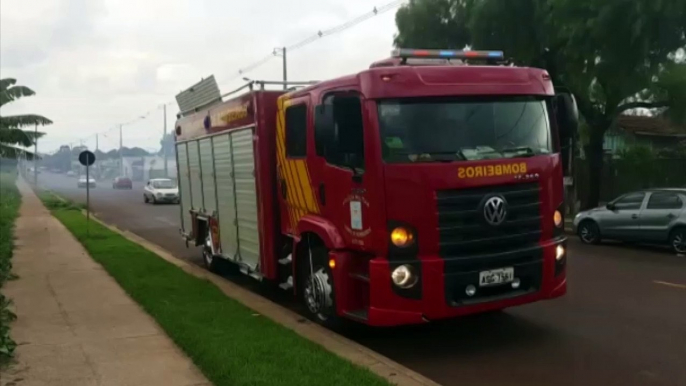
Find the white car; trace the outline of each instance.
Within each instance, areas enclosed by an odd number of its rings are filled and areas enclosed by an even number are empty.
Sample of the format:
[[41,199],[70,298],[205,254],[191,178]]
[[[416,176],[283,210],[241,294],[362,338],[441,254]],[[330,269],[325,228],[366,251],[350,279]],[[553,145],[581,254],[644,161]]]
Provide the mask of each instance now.
[[152,179],[148,181],[144,189],[144,202],[147,203],[152,202],[153,204],[162,203],[179,203],[179,194],[178,187],[175,181],[170,179],[160,178],[158,179]]
[[78,181],[78,187],[81,188],[87,188],[85,187],[95,188],[96,186],[96,180],[93,178],[89,177],[88,180],[85,176],[81,176]]

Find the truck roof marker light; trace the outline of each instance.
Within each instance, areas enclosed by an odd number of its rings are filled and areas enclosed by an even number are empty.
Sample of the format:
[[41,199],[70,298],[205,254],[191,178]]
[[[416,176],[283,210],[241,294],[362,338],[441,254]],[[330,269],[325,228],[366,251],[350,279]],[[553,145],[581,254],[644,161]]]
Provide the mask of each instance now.
[[504,59],[504,55],[503,51],[482,51],[460,50],[435,50],[413,49],[397,49],[392,52],[392,57],[399,58],[428,58],[451,59],[497,59],[502,60]]

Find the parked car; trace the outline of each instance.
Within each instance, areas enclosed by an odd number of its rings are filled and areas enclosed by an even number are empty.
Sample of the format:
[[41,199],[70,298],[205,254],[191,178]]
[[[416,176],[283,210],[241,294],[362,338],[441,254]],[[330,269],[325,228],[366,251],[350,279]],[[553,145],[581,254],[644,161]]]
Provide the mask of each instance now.
[[669,245],[677,254],[686,254],[686,188],[664,188],[632,192],[625,194],[610,202],[606,206],[582,212],[577,215],[574,220],[574,226],[581,241],[588,244],[596,244],[605,239]]
[[132,180],[130,178],[126,177],[117,177],[113,180],[112,187],[114,189],[129,189],[129,190],[133,188]]
[[85,187],[95,188],[96,186],[96,181],[93,177],[86,178],[86,176],[81,176],[78,180],[77,186],[80,188],[87,188]]
[[74,172],[70,170],[71,171],[69,171],[65,174],[70,177],[71,177],[75,176],[75,172]]
[[152,179],[148,181],[144,189],[144,202],[147,203],[152,202],[153,204],[162,203],[179,203],[179,193],[177,184],[174,180],[161,178],[159,179]]

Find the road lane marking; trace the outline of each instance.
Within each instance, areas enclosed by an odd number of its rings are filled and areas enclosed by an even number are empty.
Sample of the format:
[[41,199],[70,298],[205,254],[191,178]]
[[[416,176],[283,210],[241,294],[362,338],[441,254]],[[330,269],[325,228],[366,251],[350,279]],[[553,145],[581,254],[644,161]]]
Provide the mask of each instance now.
[[674,288],[685,289],[686,291],[686,285],[673,283],[661,281],[657,281],[657,280],[653,283],[663,285]]

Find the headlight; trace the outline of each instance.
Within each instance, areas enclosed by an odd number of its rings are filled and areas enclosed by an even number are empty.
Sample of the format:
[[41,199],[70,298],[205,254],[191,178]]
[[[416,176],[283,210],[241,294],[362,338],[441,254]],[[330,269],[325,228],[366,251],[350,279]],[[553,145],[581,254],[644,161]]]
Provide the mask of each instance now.
[[397,227],[391,231],[390,237],[393,244],[397,247],[406,247],[412,245],[414,241],[414,234],[409,230],[403,227]]
[[556,260],[560,260],[565,256],[566,250],[565,252],[565,247],[562,245],[557,245],[556,250]]
[[392,280],[395,285],[401,288],[406,289],[413,287],[418,281],[418,277],[415,273],[413,268],[409,265],[401,265],[394,269],[391,275]]
[[563,225],[563,218],[562,213],[558,210],[556,210],[553,217],[554,223],[556,227],[561,228]]

